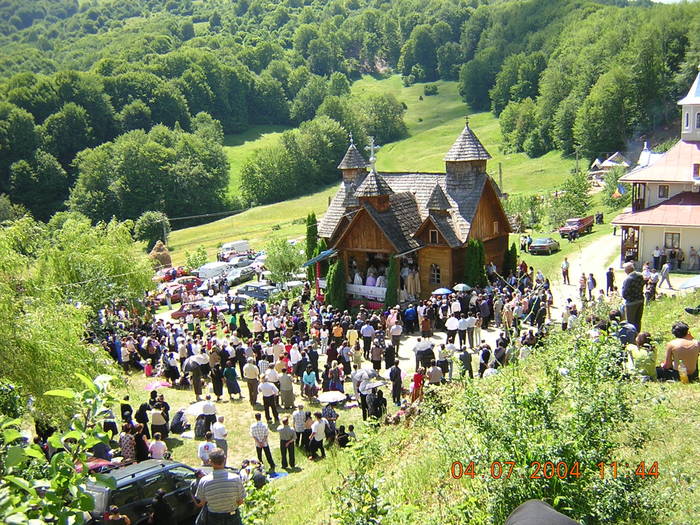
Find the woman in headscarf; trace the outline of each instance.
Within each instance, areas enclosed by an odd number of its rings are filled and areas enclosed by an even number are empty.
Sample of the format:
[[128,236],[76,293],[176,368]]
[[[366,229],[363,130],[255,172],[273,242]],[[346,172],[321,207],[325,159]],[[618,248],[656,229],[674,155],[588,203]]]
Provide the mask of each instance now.
[[240,314],[239,319],[238,325],[237,334],[239,338],[246,339],[250,338],[253,335],[247,325],[247,323],[243,314]]

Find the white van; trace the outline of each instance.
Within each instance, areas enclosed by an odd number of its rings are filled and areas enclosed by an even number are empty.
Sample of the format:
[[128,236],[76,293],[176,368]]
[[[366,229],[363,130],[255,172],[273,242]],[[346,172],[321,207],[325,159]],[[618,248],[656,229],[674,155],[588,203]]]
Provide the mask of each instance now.
[[214,279],[219,277],[230,270],[233,266],[226,262],[210,262],[212,263],[207,263],[200,267],[197,271],[197,275],[201,280],[210,279]]
[[248,240],[240,240],[224,243],[219,250],[219,259],[226,260],[232,256],[238,254],[242,254],[247,252],[251,249]]

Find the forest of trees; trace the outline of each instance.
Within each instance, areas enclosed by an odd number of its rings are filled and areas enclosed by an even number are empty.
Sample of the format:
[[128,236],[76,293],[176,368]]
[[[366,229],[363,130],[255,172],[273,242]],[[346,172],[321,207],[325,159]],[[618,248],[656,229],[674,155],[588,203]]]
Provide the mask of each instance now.
[[[392,96],[376,94],[358,98],[349,96],[349,84],[361,74],[400,72],[406,84],[444,79],[459,80],[461,94],[473,110],[490,110],[499,116],[505,149],[536,156],[554,148],[591,157],[619,149],[631,134],[640,134],[676,117],[675,100],[689,87],[700,59],[700,4],[660,5],[647,1],[539,0],[488,2],[484,0],[284,0],[216,0],[196,3],[189,0],[92,0],[6,0],[0,6],[0,191],[42,221],[64,208],[79,211],[93,220],[135,219],[148,210],[180,215],[184,212],[215,211],[288,198],[337,180],[336,166],[351,132],[361,147],[370,135],[385,143],[404,135],[403,108]],[[227,194],[228,161],[221,147],[224,134],[244,131],[254,124],[294,125],[280,141],[244,164],[240,195]]]

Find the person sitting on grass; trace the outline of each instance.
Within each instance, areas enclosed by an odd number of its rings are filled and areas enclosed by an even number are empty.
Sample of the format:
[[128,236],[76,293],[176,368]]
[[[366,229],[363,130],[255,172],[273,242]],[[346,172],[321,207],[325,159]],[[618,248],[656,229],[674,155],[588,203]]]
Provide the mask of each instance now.
[[690,334],[688,325],[682,321],[678,321],[673,324],[671,331],[675,338],[666,345],[666,355],[665,360],[661,367],[657,368],[657,374],[660,379],[673,380],[677,380],[680,378],[679,369],[682,362],[686,369],[689,382],[698,379],[698,370],[697,366],[700,349],[700,343]]
[[655,380],[657,377],[656,367],[657,359],[657,353],[655,348],[652,344],[649,332],[641,332],[636,336],[635,343],[627,345],[627,350],[629,358],[628,363],[628,368],[631,373],[646,380]]

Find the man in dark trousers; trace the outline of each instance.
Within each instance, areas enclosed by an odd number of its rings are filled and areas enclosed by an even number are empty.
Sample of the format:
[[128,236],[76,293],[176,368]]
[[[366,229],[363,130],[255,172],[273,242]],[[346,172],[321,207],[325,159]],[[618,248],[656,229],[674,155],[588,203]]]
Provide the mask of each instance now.
[[606,294],[610,294],[613,290],[615,281],[615,277],[614,272],[612,267],[610,267],[606,273]]
[[393,366],[389,369],[389,378],[392,384],[392,401],[396,406],[400,406],[401,400],[402,382],[401,371],[399,367],[399,361],[400,360],[396,359]]
[[459,360],[461,364],[461,377],[463,377],[466,372],[472,380],[473,379],[472,358],[472,354],[467,350],[466,346],[463,346],[460,351],[458,355]]
[[479,376],[482,379],[484,372],[488,367],[491,355],[491,349],[488,344],[482,344],[480,351]]

